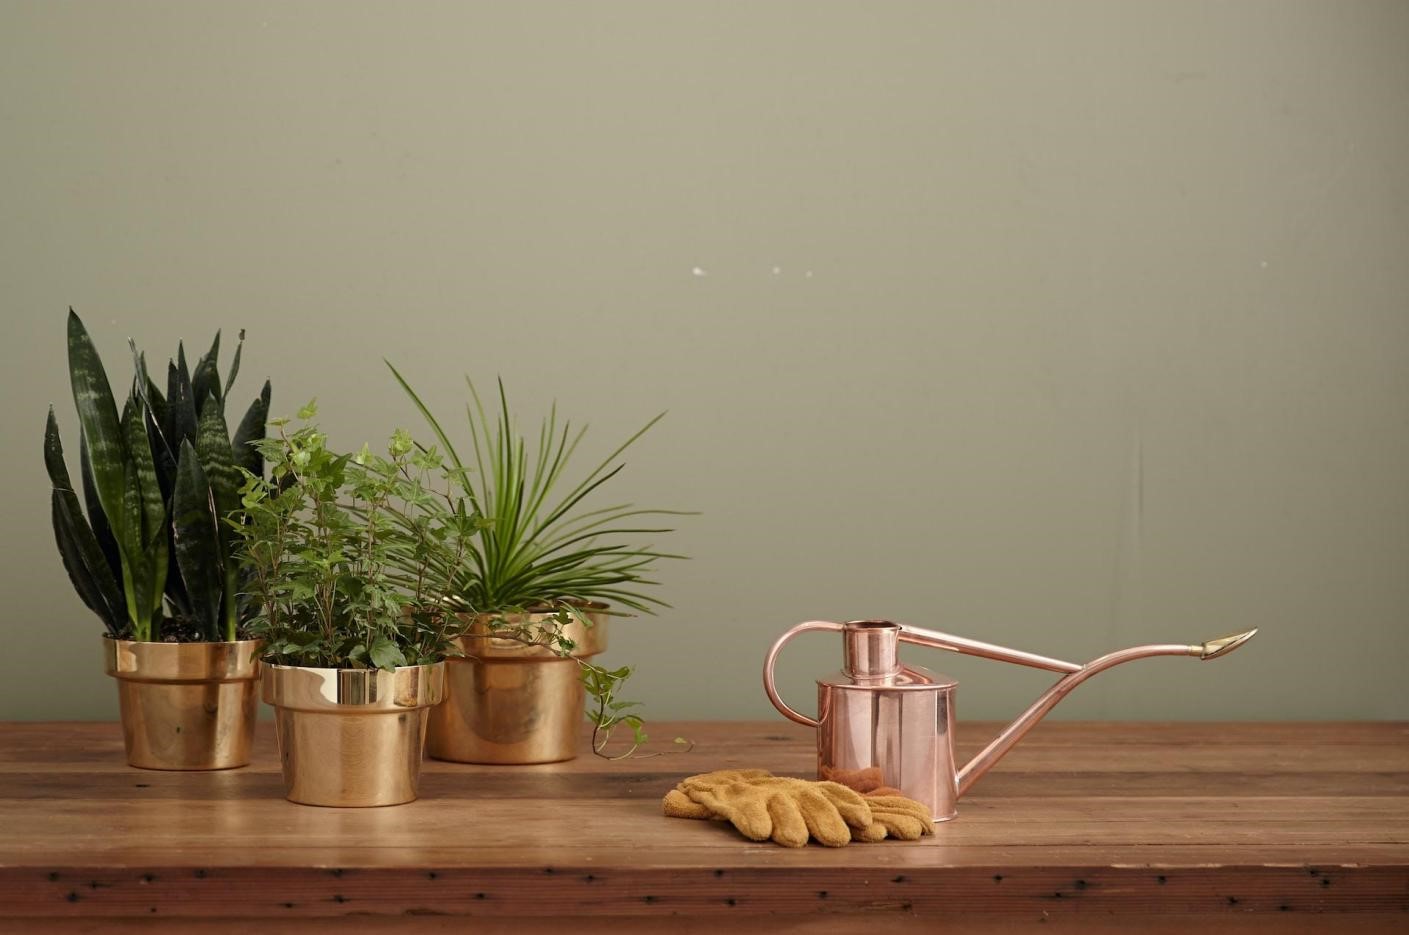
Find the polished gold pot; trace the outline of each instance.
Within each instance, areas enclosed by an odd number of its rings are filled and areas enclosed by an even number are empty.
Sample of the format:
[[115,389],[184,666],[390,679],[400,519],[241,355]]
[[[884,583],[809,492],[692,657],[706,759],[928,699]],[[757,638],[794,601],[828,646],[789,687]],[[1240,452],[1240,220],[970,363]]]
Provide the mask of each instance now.
[[164,770],[216,770],[248,765],[256,714],[256,684],[262,640],[177,643],[128,641],[104,636],[104,670],[117,680],[121,716],[127,760],[134,767]]
[[576,644],[571,657],[558,656],[547,644],[493,635],[496,621],[535,634],[555,614],[541,613],[473,616],[458,644],[465,657],[447,659],[446,701],[432,711],[426,750],[434,758],[459,762],[493,764],[529,764],[569,760],[576,756],[584,718],[585,695],[577,659],[593,657],[606,649],[607,617],[605,605],[584,603],[579,611],[589,623],[573,620],[562,628],[565,636]]
[[415,800],[417,792],[429,710],[443,699],[445,680],[445,663],[395,668],[391,671],[294,667],[264,663],[262,679],[263,699],[275,708],[276,732],[287,799],[305,805],[356,807],[395,805]]

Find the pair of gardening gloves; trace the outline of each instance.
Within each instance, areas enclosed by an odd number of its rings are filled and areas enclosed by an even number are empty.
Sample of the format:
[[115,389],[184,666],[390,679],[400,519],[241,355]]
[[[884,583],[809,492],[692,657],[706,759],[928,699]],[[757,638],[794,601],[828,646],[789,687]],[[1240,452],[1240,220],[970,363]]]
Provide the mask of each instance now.
[[664,796],[663,811],[669,817],[730,821],[746,837],[755,841],[769,840],[786,847],[804,847],[810,838],[826,846],[839,847],[855,841],[874,842],[887,838],[915,840],[934,831],[931,813],[926,806],[891,789],[880,788],[864,796],[836,782],[779,777],[760,769],[723,770],[689,777]]

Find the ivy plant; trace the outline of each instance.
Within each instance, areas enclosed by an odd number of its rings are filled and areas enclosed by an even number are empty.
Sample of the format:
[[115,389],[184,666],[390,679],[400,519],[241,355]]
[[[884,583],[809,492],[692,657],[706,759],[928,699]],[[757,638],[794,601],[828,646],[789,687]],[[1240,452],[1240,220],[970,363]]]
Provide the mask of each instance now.
[[253,613],[249,630],[267,640],[266,658],[274,663],[313,667],[390,670],[400,666],[434,663],[454,653],[453,641],[462,628],[453,610],[441,599],[450,587],[444,569],[457,567],[481,519],[463,504],[446,507],[444,497],[456,503],[438,452],[417,445],[407,433],[398,429],[390,438],[385,455],[374,454],[366,445],[356,454],[334,452],[315,423],[316,407],[312,402],[298,412],[298,427],[284,419],[270,420],[277,434],[255,445],[268,467],[268,479],[246,470],[240,494],[246,521],[233,527],[243,539]]

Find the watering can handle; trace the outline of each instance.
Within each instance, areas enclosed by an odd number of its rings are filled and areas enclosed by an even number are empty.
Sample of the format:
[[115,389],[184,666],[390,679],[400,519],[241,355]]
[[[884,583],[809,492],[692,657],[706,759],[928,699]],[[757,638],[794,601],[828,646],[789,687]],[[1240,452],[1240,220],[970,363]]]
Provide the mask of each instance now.
[[764,687],[768,698],[779,712],[794,722],[815,728],[819,727],[819,722],[815,719],[799,713],[783,701],[776,687],[774,675],[775,662],[783,647],[788,641],[806,631],[828,631],[839,632],[844,629],[843,624],[829,621],[807,621],[793,627],[780,636],[770,649],[764,661],[763,676]]

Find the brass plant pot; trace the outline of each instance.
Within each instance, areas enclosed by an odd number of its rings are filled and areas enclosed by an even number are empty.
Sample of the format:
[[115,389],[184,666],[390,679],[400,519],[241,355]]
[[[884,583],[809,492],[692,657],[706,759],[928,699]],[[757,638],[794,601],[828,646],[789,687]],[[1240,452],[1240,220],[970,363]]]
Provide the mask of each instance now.
[[395,805],[416,800],[429,709],[443,699],[445,663],[400,667],[391,671],[295,667],[264,663],[261,695],[275,710],[276,734],[287,798],[296,803],[321,806],[360,807]]
[[490,621],[503,620],[513,625],[538,625],[553,614],[474,615],[458,644],[465,657],[447,659],[446,701],[432,711],[426,751],[436,759],[483,764],[528,764],[564,761],[576,757],[584,716],[585,692],[576,658],[588,658],[606,650],[607,618],[605,605],[591,604],[582,606],[582,613],[593,623],[589,628],[575,619],[563,628],[564,635],[576,643],[572,657],[557,656],[549,647],[491,635]]
[[248,765],[257,710],[256,683],[263,640],[175,643],[122,640],[104,636],[104,670],[117,681],[127,763],[134,767],[163,770],[220,770]]

